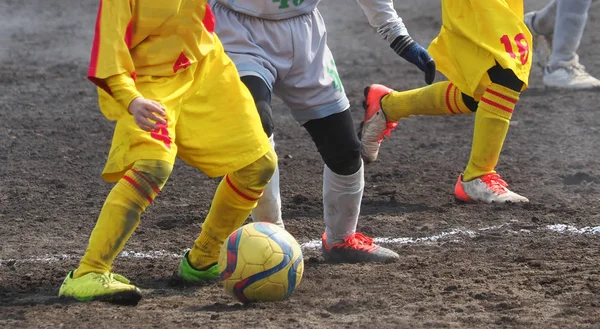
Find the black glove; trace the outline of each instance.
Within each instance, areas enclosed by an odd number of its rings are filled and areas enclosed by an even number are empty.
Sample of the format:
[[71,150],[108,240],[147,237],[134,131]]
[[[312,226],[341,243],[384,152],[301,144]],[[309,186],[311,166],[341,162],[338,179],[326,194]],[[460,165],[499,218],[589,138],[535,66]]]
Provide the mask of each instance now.
[[425,81],[427,84],[431,84],[435,78],[436,70],[436,66],[434,61],[425,48],[424,48],[417,43],[409,36],[399,36],[391,43],[390,47],[400,56],[417,67],[425,73]]

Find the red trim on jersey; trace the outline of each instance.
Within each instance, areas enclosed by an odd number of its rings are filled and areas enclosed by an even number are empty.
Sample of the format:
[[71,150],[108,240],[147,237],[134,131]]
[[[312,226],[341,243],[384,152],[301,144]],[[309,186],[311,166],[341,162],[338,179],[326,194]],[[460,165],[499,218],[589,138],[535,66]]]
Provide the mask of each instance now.
[[487,90],[486,88],[486,92],[498,97],[507,101],[511,103],[516,104],[517,103],[517,99],[512,98],[505,95],[492,90],[488,88]]
[[497,108],[512,114],[514,110],[505,106],[495,102],[483,97],[481,97],[481,101],[488,104],[493,106]]
[[260,198],[253,198],[249,196],[248,196],[235,187],[233,183],[231,181],[228,174],[225,177],[226,181],[230,188],[240,196],[245,199],[251,201],[256,201]]
[[182,52],[176,61],[173,67],[173,72],[176,73],[180,70],[183,69],[184,69],[191,65],[191,63],[190,61],[183,52]]
[[91,55],[90,64],[88,70],[88,77],[94,77],[96,76],[98,61],[100,42],[101,32],[101,28],[102,8],[103,2],[104,1],[100,0],[99,5],[96,22],[95,29],[95,34],[93,42]]
[[[131,46],[133,35],[133,18],[131,18],[129,22],[125,33],[124,40],[129,50],[130,48],[131,50]],[[130,8],[130,12],[133,12],[133,5],[132,0],[130,0],[129,3]]]
[[450,101],[450,90],[453,85],[451,82],[447,88],[446,93],[446,103],[447,107],[452,114],[456,114],[452,108]]
[[111,90],[104,80],[96,77],[99,57],[99,52],[101,36],[101,28],[102,10],[103,2],[104,1],[100,0],[99,5],[96,22],[95,29],[95,34],[91,54],[90,62],[87,75],[89,80],[99,87],[107,92],[107,93],[112,94]]
[[133,19],[131,19],[130,22],[129,22],[125,33],[124,40],[129,50],[131,47],[132,40],[133,34]]
[[203,25],[204,25],[208,32],[212,34],[214,32],[215,24],[215,18],[210,7],[207,3],[206,6],[204,17],[202,21]]

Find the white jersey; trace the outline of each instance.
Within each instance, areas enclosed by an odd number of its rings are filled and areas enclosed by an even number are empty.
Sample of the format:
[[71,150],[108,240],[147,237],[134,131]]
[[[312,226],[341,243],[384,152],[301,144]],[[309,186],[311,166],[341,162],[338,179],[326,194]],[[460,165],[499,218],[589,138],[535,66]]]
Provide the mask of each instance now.
[[[224,6],[239,13],[263,19],[272,20],[281,20],[311,13],[317,6],[321,0],[215,0]],[[370,24],[377,29],[378,33],[386,40],[390,43],[397,37],[401,35],[409,35],[401,19],[395,10],[393,4],[393,0],[356,0],[363,10],[367,17]]]

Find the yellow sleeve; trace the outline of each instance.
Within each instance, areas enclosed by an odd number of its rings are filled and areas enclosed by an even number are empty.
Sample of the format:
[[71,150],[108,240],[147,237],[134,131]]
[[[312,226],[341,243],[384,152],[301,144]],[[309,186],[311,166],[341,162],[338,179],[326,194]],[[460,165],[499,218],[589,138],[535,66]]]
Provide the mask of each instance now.
[[128,110],[129,104],[135,99],[139,97],[143,97],[140,92],[136,89],[134,80],[126,74],[121,74],[106,78],[105,80],[112,93],[112,97],[125,109]]
[[88,79],[111,95],[112,91],[106,81],[108,77],[124,74],[135,80],[135,68],[129,49],[132,37],[132,21],[134,0],[100,0],[95,29],[95,35],[93,43],[90,63],[88,71]]

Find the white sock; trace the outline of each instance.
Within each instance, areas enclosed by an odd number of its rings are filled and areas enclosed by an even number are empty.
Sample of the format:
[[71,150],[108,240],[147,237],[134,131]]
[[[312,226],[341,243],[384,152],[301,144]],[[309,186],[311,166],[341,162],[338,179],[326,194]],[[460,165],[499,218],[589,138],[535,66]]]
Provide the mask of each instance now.
[[[263,195],[260,199],[256,208],[252,211],[251,215],[254,222],[267,222],[272,223],[284,228],[284,225],[282,220],[281,203],[279,181],[279,169],[278,165],[270,181],[264,190]],[[272,134],[269,138],[273,149],[275,149],[275,142]]]
[[359,215],[361,202],[364,188],[364,168],[361,159],[361,167],[357,172],[351,175],[339,175],[335,173],[325,165],[323,177],[323,194],[324,216],[326,227],[326,232],[327,244],[330,245],[342,242],[345,237],[355,233]]

